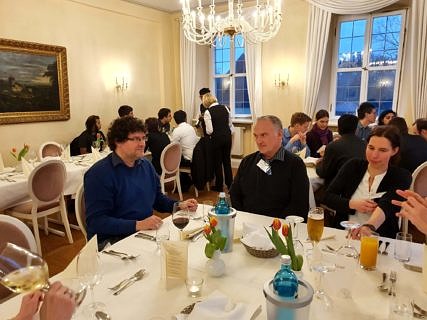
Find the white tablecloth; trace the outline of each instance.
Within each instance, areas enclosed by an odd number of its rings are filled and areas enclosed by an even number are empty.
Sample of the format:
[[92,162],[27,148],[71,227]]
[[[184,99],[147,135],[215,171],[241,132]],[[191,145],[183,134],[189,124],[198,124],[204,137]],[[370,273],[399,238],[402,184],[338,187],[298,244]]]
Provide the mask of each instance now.
[[[140,319],[148,320],[157,315],[168,320],[186,306],[207,296],[215,290],[219,290],[228,296],[235,302],[243,302],[262,306],[261,314],[255,319],[267,319],[263,286],[265,282],[271,280],[280,267],[279,257],[268,259],[257,258],[249,255],[240,243],[234,242],[233,251],[222,255],[226,265],[226,274],[215,279],[206,275],[205,266],[207,259],[204,254],[205,239],[201,238],[196,242],[188,242],[189,263],[188,274],[202,276],[205,281],[201,298],[188,297],[184,282],[179,282],[174,288],[166,289],[160,280],[160,258],[156,250],[155,242],[131,236],[115,244],[112,248],[117,250],[140,255],[135,261],[124,261],[114,257],[101,254],[104,272],[103,280],[95,289],[95,298],[107,304],[107,310],[113,319],[127,320]],[[325,286],[328,293],[333,298],[334,305],[331,311],[325,311],[319,300],[312,301],[309,320],[375,319],[382,320],[388,319],[389,305],[392,297],[380,292],[377,288],[381,281],[381,272],[390,273],[390,269],[397,271],[397,294],[414,300],[422,306],[427,307],[427,296],[421,289],[421,274],[404,269],[402,265],[393,259],[393,243],[389,248],[389,256],[379,255],[376,272],[361,270],[355,259],[327,254],[333,259],[337,259],[337,263],[346,267],[325,275]],[[115,297],[108,288],[134,273],[140,268],[144,268],[148,271],[145,277]],[[271,218],[247,213],[238,212],[236,220],[236,232],[242,228],[242,222],[247,221],[260,226],[267,226],[271,224]],[[0,319],[6,319],[14,315],[19,308],[20,296],[0,305]],[[336,235],[336,239],[319,242],[321,247],[326,243],[336,248],[344,242],[344,231],[326,228],[323,236]],[[314,285],[315,274],[309,271],[308,265],[305,260],[301,277]],[[421,245],[413,244],[413,259],[421,259]],[[307,247],[305,225],[301,224],[299,237]],[[178,239],[177,229],[171,224],[171,239]],[[348,288],[352,298],[344,298],[341,288]],[[77,314],[75,319],[84,319],[81,315]],[[190,222],[194,224],[201,224],[200,220]],[[354,241],[355,246],[360,242]]]

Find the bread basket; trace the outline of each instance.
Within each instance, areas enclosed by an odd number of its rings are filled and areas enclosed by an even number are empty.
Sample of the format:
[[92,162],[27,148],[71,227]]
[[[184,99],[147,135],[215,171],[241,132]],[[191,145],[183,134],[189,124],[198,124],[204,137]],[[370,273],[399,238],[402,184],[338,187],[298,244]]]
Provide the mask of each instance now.
[[250,254],[253,256],[260,258],[273,258],[275,257],[280,253],[274,248],[268,250],[264,250],[248,246],[242,240],[241,242],[248,252]]

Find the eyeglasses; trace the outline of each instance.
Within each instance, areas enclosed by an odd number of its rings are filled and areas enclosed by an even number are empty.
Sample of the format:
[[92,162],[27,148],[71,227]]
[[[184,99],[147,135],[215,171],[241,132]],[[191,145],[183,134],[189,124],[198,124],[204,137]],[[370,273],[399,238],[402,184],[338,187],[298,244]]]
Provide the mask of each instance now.
[[148,139],[148,137],[144,136],[145,137],[140,137],[126,138],[126,140],[136,142],[146,142]]

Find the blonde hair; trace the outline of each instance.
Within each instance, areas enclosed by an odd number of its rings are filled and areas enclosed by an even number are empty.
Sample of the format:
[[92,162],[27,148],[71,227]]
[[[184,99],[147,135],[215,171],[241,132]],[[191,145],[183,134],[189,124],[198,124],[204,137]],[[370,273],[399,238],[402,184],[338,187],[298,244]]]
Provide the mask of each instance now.
[[213,95],[210,93],[206,93],[205,95],[204,93],[202,100],[202,104],[207,108],[214,103],[217,102],[217,98]]

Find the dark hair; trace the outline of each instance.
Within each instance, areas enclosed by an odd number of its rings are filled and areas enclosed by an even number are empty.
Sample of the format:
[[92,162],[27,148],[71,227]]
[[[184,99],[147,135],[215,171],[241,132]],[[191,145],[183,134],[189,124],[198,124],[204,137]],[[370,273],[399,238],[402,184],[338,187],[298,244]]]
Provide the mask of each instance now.
[[264,115],[266,116],[261,116],[257,118],[256,122],[264,120],[266,121],[270,121],[276,129],[276,130],[281,131],[283,130],[282,122],[281,121],[277,116],[271,115]]
[[372,111],[372,110],[376,109],[374,105],[369,102],[364,102],[362,103],[361,103],[357,110],[357,116],[360,120],[361,119],[365,118],[365,114],[367,113],[371,113]]
[[349,134],[355,134],[359,120],[358,119],[355,115],[351,114],[343,114],[338,120],[338,132],[340,135]]
[[427,130],[427,118],[420,118],[416,120],[414,124],[416,125],[416,128],[419,133],[421,133],[421,130]]
[[145,133],[146,129],[144,124],[142,120],[134,117],[121,117],[114,120],[110,127],[109,126],[107,137],[109,147],[113,152],[116,148],[116,142],[123,142],[127,140],[129,134],[137,132],[141,132]]
[[179,110],[175,112],[173,116],[176,123],[179,124],[183,122],[186,122],[186,118],[187,118],[186,112],[182,110]]
[[390,159],[390,163],[395,165],[399,163],[400,157],[400,137],[399,130],[394,126],[378,126],[373,129],[371,133],[368,137],[367,140],[367,144],[369,144],[370,139],[375,136],[376,137],[383,137],[390,141],[392,148],[399,148],[398,152],[393,156]]
[[100,119],[99,116],[95,115],[92,115],[88,117],[85,123],[85,126],[88,131],[92,132],[96,126],[96,120]]
[[325,117],[329,118],[329,114],[327,110],[323,109],[318,110],[315,116],[315,120],[317,121],[320,120],[320,119]]
[[401,135],[408,134],[408,127],[406,122],[404,118],[400,117],[394,117],[389,123],[390,126],[394,126],[395,127],[399,130],[400,134]]
[[161,108],[158,112],[158,119],[162,119],[168,116],[169,113],[171,113],[171,110],[167,108]]
[[385,125],[384,123],[384,119],[387,115],[391,113],[396,117],[396,112],[392,111],[394,110],[389,109],[387,110],[385,110],[381,112],[378,118],[378,125]]
[[155,133],[160,132],[159,127],[159,120],[156,118],[152,117],[145,119],[145,125],[148,133]]
[[123,105],[119,107],[118,112],[119,116],[121,117],[128,116],[132,111],[133,113],[133,108],[131,106],[125,105]]
[[202,96],[207,93],[210,93],[210,89],[208,88],[203,88],[199,90],[199,95]]
[[307,122],[311,122],[312,119],[307,115],[306,114],[301,112],[297,112],[292,115],[291,118],[290,126],[292,127],[298,124],[302,125]]

